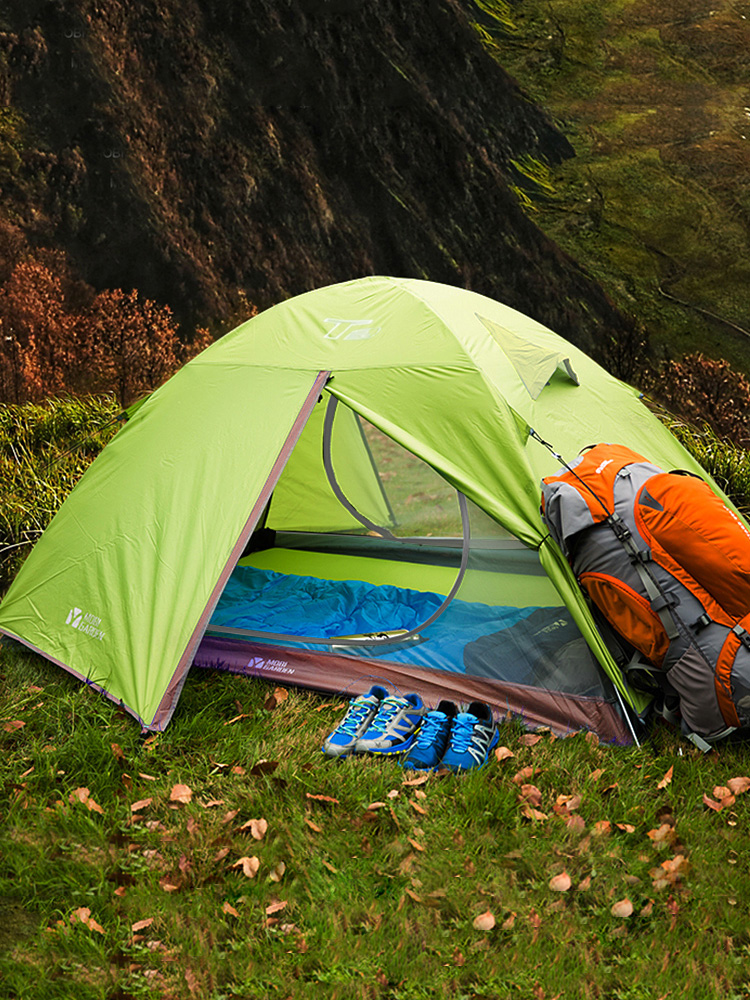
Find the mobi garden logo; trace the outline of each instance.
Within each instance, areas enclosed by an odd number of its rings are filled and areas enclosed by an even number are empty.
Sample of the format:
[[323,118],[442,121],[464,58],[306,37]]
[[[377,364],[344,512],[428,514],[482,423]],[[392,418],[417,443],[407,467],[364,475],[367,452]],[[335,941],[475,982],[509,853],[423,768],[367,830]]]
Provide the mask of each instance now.
[[102,623],[101,618],[93,614],[85,612],[81,608],[73,607],[69,612],[66,620],[66,624],[77,630],[89,635],[102,642],[107,634],[100,627]]
[[345,319],[327,318],[322,321],[327,329],[324,339],[339,340],[363,340],[370,339],[380,332],[383,327],[374,325],[374,321],[370,319]]

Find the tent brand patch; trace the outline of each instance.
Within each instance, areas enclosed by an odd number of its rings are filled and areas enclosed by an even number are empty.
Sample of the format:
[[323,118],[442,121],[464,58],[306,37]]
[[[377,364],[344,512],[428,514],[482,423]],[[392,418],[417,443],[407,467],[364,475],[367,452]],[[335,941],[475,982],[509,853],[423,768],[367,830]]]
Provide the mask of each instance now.
[[94,637],[101,641],[105,640],[106,632],[100,628],[102,621],[100,617],[90,613],[85,613],[81,608],[73,607],[68,614],[66,624],[76,629]]
[[345,319],[327,318],[322,321],[328,329],[324,339],[341,340],[361,340],[370,339],[380,332],[382,327],[374,325],[374,321],[369,319]]
[[272,671],[278,673],[291,674],[295,674],[295,669],[289,665],[288,661],[276,659],[267,659],[263,657],[252,657],[247,664],[247,669],[251,671]]

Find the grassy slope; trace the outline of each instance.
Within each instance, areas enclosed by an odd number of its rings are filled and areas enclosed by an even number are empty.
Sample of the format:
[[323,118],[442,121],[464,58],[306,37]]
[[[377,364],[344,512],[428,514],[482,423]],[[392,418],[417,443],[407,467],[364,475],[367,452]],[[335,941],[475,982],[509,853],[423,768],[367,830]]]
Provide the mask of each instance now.
[[750,64],[750,6],[747,2],[675,0],[658,4],[651,0],[588,2],[577,0],[519,0],[510,12],[516,31],[496,33],[487,39],[503,66],[543,105],[555,114],[578,155],[548,172],[527,160],[526,173],[547,184],[526,183],[535,221],[599,281],[622,309],[643,319],[654,343],[678,355],[697,350],[727,358],[739,369],[748,371],[748,336],[750,317],[747,298],[750,252],[750,117],[747,81]]
[[[342,706],[298,691],[274,705],[268,685],[210,673],[190,676],[173,723],[165,734],[143,742],[131,720],[50,665],[4,648],[0,653],[2,806],[0,884],[2,996],[30,1000],[148,997],[258,998],[319,996],[408,1000],[431,997],[606,997],[610,1000],[748,997],[746,909],[750,880],[745,848],[750,797],[741,795],[720,813],[703,805],[703,795],[750,770],[747,747],[725,748],[705,759],[662,730],[640,751],[603,747],[582,734],[560,741],[542,733],[534,746],[516,725],[503,726],[501,742],[515,755],[462,778],[434,777],[416,787],[392,760],[328,762],[319,753],[320,740],[341,715]],[[175,784],[188,785],[193,796],[187,805],[170,800]],[[258,873],[248,878],[236,864],[243,858],[258,858]],[[266,819],[268,831],[256,840],[248,822]],[[632,916],[620,916],[615,903],[631,902]]]

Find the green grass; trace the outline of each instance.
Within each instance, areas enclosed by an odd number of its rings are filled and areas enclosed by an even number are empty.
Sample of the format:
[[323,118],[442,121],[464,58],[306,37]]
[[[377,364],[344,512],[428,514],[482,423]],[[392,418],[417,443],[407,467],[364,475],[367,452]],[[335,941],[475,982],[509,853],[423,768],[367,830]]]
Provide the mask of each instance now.
[[81,399],[72,398],[48,399],[42,404],[0,405],[0,480],[3,484],[3,495],[0,507],[0,594],[6,589],[32,545],[39,537],[60,505],[93,459],[117,429],[116,415],[120,411],[112,397],[89,397]]
[[[750,884],[746,852],[749,795],[719,813],[703,806],[703,794],[750,770],[750,754],[744,745],[722,747],[705,758],[661,728],[641,750],[602,746],[582,733],[561,740],[544,733],[534,746],[514,722],[501,727],[501,741],[515,756],[463,777],[432,777],[419,787],[404,784],[408,776],[391,760],[328,761],[318,752],[322,739],[342,714],[341,703],[296,690],[270,708],[271,688],[262,682],[199,671],[190,676],[171,727],[153,740],[143,740],[131,719],[56,668],[10,647],[0,650],[2,809],[0,837],[0,974],[4,998],[269,997],[391,998],[472,997],[722,998],[750,996],[746,907]],[[523,816],[520,781],[538,788],[538,820]],[[673,883],[655,887],[654,875],[679,854],[685,858]],[[580,795],[573,823],[554,811],[559,796]],[[268,832],[258,841],[241,827],[251,819],[265,818]],[[254,879],[231,866],[248,855],[260,861]],[[179,782],[193,791],[189,804],[170,802],[171,789]],[[613,916],[611,906],[627,897],[635,908],[629,918]],[[548,883],[565,871],[572,888],[555,892]],[[481,930],[473,921],[490,911],[495,927]],[[89,809],[74,793],[83,787],[99,809]],[[669,835],[659,843],[648,835],[665,824]],[[3,726],[16,720],[26,724],[7,733]],[[533,775],[513,780],[523,768],[535,768]],[[670,767],[673,781],[658,787]]]

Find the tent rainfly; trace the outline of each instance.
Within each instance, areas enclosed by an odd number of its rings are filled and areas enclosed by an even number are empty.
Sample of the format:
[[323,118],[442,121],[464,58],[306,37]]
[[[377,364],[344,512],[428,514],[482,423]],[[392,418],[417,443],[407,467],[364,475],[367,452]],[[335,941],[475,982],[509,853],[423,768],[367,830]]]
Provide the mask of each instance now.
[[633,391],[552,331],[505,305],[467,290],[419,280],[373,276],[314,290],[278,304],[237,328],[195,358],[148,398],[89,468],[40,539],[0,605],[0,631],[50,659],[123,706],[148,730],[162,730],[170,720],[191,665],[219,668],[331,692],[360,693],[376,682],[401,692],[419,691],[427,702],[479,700],[560,733],[587,728],[612,741],[630,741],[624,704],[638,712],[644,704],[625,682],[562,554],[550,541],[540,516],[540,481],[559,465],[539,436],[569,460],[594,441],[620,441],[662,466],[704,472]]

